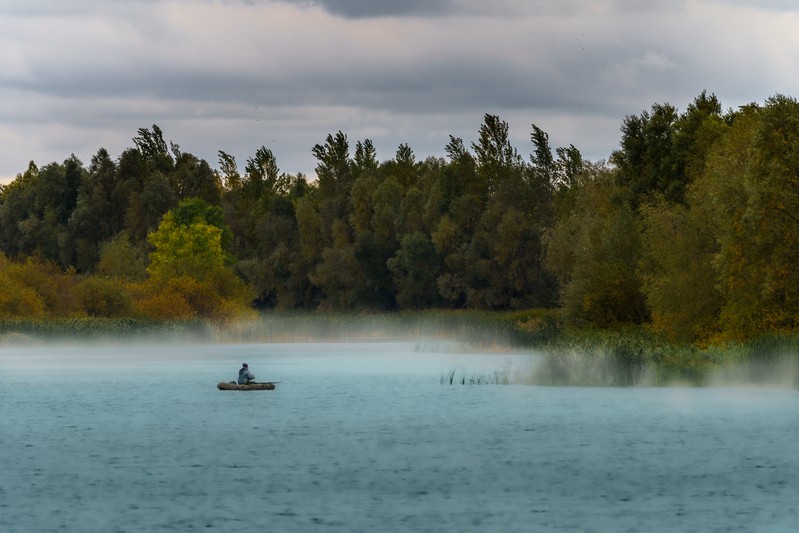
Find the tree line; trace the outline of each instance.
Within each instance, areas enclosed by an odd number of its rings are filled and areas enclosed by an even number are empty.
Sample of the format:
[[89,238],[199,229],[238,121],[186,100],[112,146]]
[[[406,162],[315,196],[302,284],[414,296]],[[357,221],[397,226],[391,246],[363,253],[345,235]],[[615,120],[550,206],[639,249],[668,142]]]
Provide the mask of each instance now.
[[[38,168],[34,163],[0,191],[0,285],[36,291],[21,273],[26,265],[71,276],[76,287],[89,284],[106,287],[85,295],[77,313],[108,315],[147,311],[147,299],[184,302],[184,314],[200,316],[234,308],[383,311],[432,308],[499,310],[560,307],[570,322],[591,328],[644,323],[678,341],[702,341],[797,329],[799,317],[799,275],[795,268],[799,247],[799,103],[781,95],[725,112],[716,97],[703,92],[683,111],[664,103],[622,120],[620,147],[605,161],[588,162],[574,146],[552,148],[547,132],[532,124],[528,156],[522,156],[509,140],[508,123],[487,113],[472,143],[450,136],[445,158],[418,159],[409,145],[401,144],[392,159],[380,161],[369,138],[353,143],[340,130],[312,148],[318,180],[280,171],[275,155],[262,145],[241,169],[234,157],[220,150],[217,169],[165,139],[159,126],[140,129],[131,146],[114,160],[102,147],[86,166],[74,156]],[[0,317],[21,307],[7,296],[0,303]],[[216,294],[216,305],[203,309],[198,294]],[[114,304],[113,291],[125,293],[128,304]],[[92,299],[107,303],[90,308]]]

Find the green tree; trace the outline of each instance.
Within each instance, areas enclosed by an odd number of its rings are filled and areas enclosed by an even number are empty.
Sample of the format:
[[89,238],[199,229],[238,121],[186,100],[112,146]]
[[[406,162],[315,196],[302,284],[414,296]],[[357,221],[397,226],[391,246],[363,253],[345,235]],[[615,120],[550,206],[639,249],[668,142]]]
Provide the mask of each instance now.
[[446,145],[445,150],[449,157],[449,161],[442,170],[437,182],[433,184],[431,197],[430,208],[433,212],[425,218],[436,218],[448,212],[457,201],[464,195],[470,195],[482,201],[487,197],[487,191],[485,185],[478,176],[476,162],[473,156],[465,147],[462,139],[450,136],[450,142]]
[[171,186],[167,177],[158,170],[147,175],[141,188],[132,195],[126,216],[126,228],[132,239],[137,242],[142,242],[146,240],[149,233],[156,229],[165,213],[177,206],[178,198]]
[[130,317],[133,311],[133,299],[127,289],[116,280],[100,276],[89,276],[82,279],[77,285],[76,290],[84,310],[89,316],[106,317]]
[[509,175],[522,166],[522,159],[509,142],[509,126],[507,122],[501,120],[498,116],[486,114],[479,131],[479,142],[471,144],[476,153],[478,175],[484,180],[489,197],[497,190],[501,181],[508,179]]
[[126,232],[120,232],[116,236],[100,245],[99,252],[99,258],[96,272],[99,276],[131,280],[143,280],[146,276],[147,261],[144,253],[131,242]]
[[418,309],[431,307],[438,302],[436,283],[439,267],[439,263],[435,249],[427,236],[421,232],[414,232],[403,237],[400,247],[395,256],[388,260],[388,266],[394,276],[394,284],[397,292],[396,297],[398,304],[404,309]]
[[[117,161],[116,183],[111,194],[111,202],[115,212],[122,222],[121,228],[127,231],[136,243],[146,243],[146,236],[150,222],[142,220],[145,210],[138,203],[149,174],[146,161],[141,153],[136,149],[129,148],[122,152]],[[163,190],[172,199],[174,193],[170,190]],[[163,215],[164,211],[159,216]]]
[[297,211],[301,203],[308,214],[316,210],[310,197],[304,202],[304,197],[311,194],[313,190],[301,174],[296,175],[280,174],[271,152],[263,148],[248,163],[249,172],[260,182],[260,196],[254,197],[253,183],[248,173],[246,183],[238,190],[227,193],[225,199],[225,218],[230,221],[236,240],[235,251],[244,258],[236,265],[236,269],[256,290],[256,306],[263,308],[276,307],[286,309],[304,307],[309,283],[307,276],[313,265],[309,264],[300,269],[303,259]]
[[558,169],[550,146],[548,133],[543,130],[534,124],[532,124],[531,140],[534,146],[534,150],[531,156],[532,172],[539,176],[542,181],[554,187],[558,181]]
[[356,177],[368,172],[376,170],[378,166],[377,155],[373,143],[370,139],[366,139],[362,142],[358,141],[356,145],[355,153],[352,167]]
[[676,108],[669,104],[654,104],[651,108],[651,112],[644,111],[639,115],[629,115],[623,120],[622,131],[621,149],[612,154],[611,161],[618,169],[618,174],[621,184],[632,191],[634,203],[638,204],[653,192],[662,192],[669,201],[679,201],[685,186],[685,178],[674,165],[674,154],[673,147],[678,115]]
[[429,227],[431,241],[442,259],[442,267],[437,282],[438,291],[448,306],[457,308],[464,307],[471,274],[470,269],[469,247],[488,198],[487,182],[478,174],[477,160],[466,148],[461,138],[450,136],[450,141],[445,148],[450,160],[435,175],[436,179],[430,186],[430,191],[425,214],[425,226]]
[[397,150],[394,159],[386,162],[382,165],[381,170],[384,177],[396,180],[402,187],[405,192],[416,185],[418,165],[416,161],[415,155],[409,145],[402,143]]
[[392,257],[396,250],[393,242],[380,239],[374,231],[368,229],[357,234],[354,246],[354,256],[358,263],[362,276],[357,291],[358,306],[362,308],[380,310],[389,310],[396,308],[396,301],[394,295],[393,276],[386,262]]
[[799,258],[799,173],[799,106],[794,98],[778,95],[768,98],[764,107],[748,106],[734,115],[730,130],[709,155],[703,186],[713,200],[706,208],[717,224],[719,248],[715,261],[718,271],[718,284],[725,300],[721,314],[722,329],[730,336],[745,337],[768,331],[791,331],[799,326],[799,279],[795,267]]
[[[643,236],[642,287],[651,316],[652,326],[656,331],[666,333],[672,340],[692,342],[708,339],[718,332],[720,311],[723,300],[718,290],[714,259],[719,246],[713,235],[714,227],[704,210],[669,202],[661,198],[642,207]],[[693,197],[697,191],[695,187],[688,192],[689,197]],[[695,198],[700,202],[704,202],[704,198]]]
[[351,161],[349,155],[349,144],[346,135],[340,131],[334,136],[328,134],[325,144],[316,144],[312,149],[312,153],[317,160],[316,172],[318,179],[318,187],[321,200],[331,202],[332,218],[346,217],[347,203],[354,180]]
[[85,173],[82,163],[73,155],[60,164],[53,162],[39,169],[32,163],[26,173],[17,177],[15,181],[4,189],[2,206],[0,204],[0,221],[5,229],[2,234],[4,251],[13,256],[38,256],[58,263],[65,267],[70,265],[72,258],[71,249],[69,245],[67,223],[76,205],[78,190]]
[[640,224],[630,203],[630,190],[618,185],[612,171],[604,169],[582,184],[578,192],[574,211],[567,217],[558,220],[549,236],[546,263],[562,284],[561,303],[570,318],[579,323],[606,328],[617,324],[642,323],[649,319],[638,270],[642,255]]
[[334,238],[334,245],[323,249],[321,260],[309,277],[312,283],[319,287],[323,295],[323,299],[320,305],[322,309],[331,310],[346,310],[355,308],[358,302],[359,290],[364,280],[361,266],[356,257],[356,249],[349,239],[348,232],[341,221],[336,221],[333,228]]
[[[716,98],[703,92],[678,119],[673,148],[673,162],[679,173],[685,176],[687,185],[680,204],[667,200],[664,195],[655,195],[652,200],[641,207],[644,254],[642,264],[642,278],[653,327],[674,339],[684,341],[700,341],[718,334],[720,311],[724,301],[719,289],[716,261],[719,251],[719,228],[728,223],[714,210],[718,207],[713,199],[719,198],[719,191],[710,176],[705,176],[706,163],[718,140],[726,136],[728,127],[720,115],[721,107]],[[737,147],[726,143],[723,159],[731,159],[732,151],[746,150],[743,145]],[[727,168],[724,180],[729,176]]]
[[231,190],[235,190],[241,187],[242,181],[235,158],[231,155],[219,149],[218,153],[219,169],[222,176],[222,182],[223,188],[229,191]]
[[105,149],[100,149],[92,159],[88,171],[80,185],[75,208],[70,215],[65,232],[60,242],[62,264],[73,266],[80,272],[91,271],[97,265],[100,243],[122,230],[123,224],[124,209],[118,209],[113,200],[117,170],[116,165]]
[[223,209],[217,205],[211,205],[202,198],[193,197],[182,200],[173,211],[174,219],[177,224],[183,226],[190,225],[196,222],[201,222],[221,229],[221,243],[225,257],[225,264],[230,265],[236,260],[229,252],[232,245],[233,236],[224,218]]
[[[393,278],[385,262],[393,255],[397,247],[396,235],[399,212],[395,203],[402,195],[401,189],[394,178],[386,178],[382,172],[382,168],[366,169],[358,178],[352,188],[350,201],[351,207],[349,222],[354,234],[352,251],[361,275],[359,285],[356,289],[357,305],[362,308],[375,309],[392,309],[395,305],[393,283]],[[384,183],[380,182],[382,176]]]
[[175,162],[175,167],[170,176],[172,187],[179,199],[194,198],[200,198],[211,204],[218,205],[221,200],[221,192],[222,186],[217,174],[211,168],[207,162],[189,153],[180,153]]
[[169,174],[174,170],[175,161],[163,136],[163,132],[157,125],[153,125],[151,130],[144,128],[139,128],[137,137],[132,138],[136,148],[143,157],[151,171],[157,171],[165,175]]
[[253,189],[252,196],[259,197],[264,194],[264,189],[271,191],[275,191],[279,180],[280,174],[276,158],[271,150],[267,149],[265,146],[261,146],[256,152],[254,157],[248,159],[245,169],[247,177],[247,186]]
[[683,176],[684,185],[675,190],[677,200],[683,201],[685,188],[704,172],[707,155],[715,143],[726,130],[726,125],[722,116],[721,105],[715,95],[708,95],[704,90],[688,107],[684,113],[680,115],[675,125],[676,131],[673,141],[673,161],[672,165],[678,175]]
[[149,256],[148,274],[154,279],[159,280],[188,276],[198,280],[203,280],[212,272],[224,266],[224,255],[222,247],[222,229],[197,219],[187,224],[180,224],[171,210],[163,218],[156,231],[148,235],[148,240],[154,249]]
[[33,202],[35,183],[38,179],[39,169],[32,160],[24,173],[18,174],[14,180],[3,188],[0,200],[0,250],[9,256],[14,257],[22,253],[21,246],[22,232],[18,223],[29,218],[33,212]]

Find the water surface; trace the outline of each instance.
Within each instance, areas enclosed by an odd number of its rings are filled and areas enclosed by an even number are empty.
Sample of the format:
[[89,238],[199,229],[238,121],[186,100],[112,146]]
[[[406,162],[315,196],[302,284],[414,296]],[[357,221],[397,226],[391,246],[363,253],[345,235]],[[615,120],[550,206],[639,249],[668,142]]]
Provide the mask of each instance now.
[[[267,528],[289,531],[792,531],[799,529],[799,392],[790,390],[667,388],[588,388],[441,384],[441,375],[454,368],[466,375],[526,366],[524,355],[416,353],[414,343],[338,343],[334,344],[186,345],[0,348],[0,531],[262,531]],[[240,363],[246,361],[259,379],[282,381],[275,391],[241,392],[215,390],[217,381],[234,379]]]

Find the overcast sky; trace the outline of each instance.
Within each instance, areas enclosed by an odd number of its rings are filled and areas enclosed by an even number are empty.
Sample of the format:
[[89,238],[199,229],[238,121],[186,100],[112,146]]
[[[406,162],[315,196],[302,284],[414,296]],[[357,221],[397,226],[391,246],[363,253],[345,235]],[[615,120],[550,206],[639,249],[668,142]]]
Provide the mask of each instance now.
[[450,134],[473,142],[485,113],[497,114],[509,123],[514,145],[525,158],[530,154],[532,122],[549,133],[552,146],[575,144],[589,160],[607,158],[619,145],[622,118],[667,101],[682,110],[703,90],[716,94],[726,109],[781,93],[799,98],[799,3],[786,0],[651,1],[635,0],[4,0],[0,6],[0,183],[25,170],[30,159],[41,165],[76,154],[86,165],[101,146],[115,158],[132,143],[138,129],[158,124],[167,138],[218,168],[217,150],[236,156],[240,169],[262,144],[275,152],[281,172],[313,174],[315,163],[310,148],[341,129],[354,147],[356,140],[373,139],[380,160],[392,159],[399,144],[408,142],[418,158],[442,156]]

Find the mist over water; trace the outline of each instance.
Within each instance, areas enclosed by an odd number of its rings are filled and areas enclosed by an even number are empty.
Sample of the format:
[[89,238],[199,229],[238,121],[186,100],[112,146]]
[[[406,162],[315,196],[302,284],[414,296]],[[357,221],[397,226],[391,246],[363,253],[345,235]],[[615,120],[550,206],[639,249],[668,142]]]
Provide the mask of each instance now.
[[[709,388],[483,386],[442,385],[441,376],[453,369],[464,376],[494,375],[495,371],[535,368],[534,358],[522,353],[459,353],[411,342],[341,342],[276,344],[167,344],[0,348],[0,531],[262,531],[266,528],[288,531],[754,531],[791,531],[799,528],[798,391],[789,389]],[[241,362],[248,362],[258,380],[280,381],[275,391],[243,392],[217,391],[215,383],[234,379]]]

